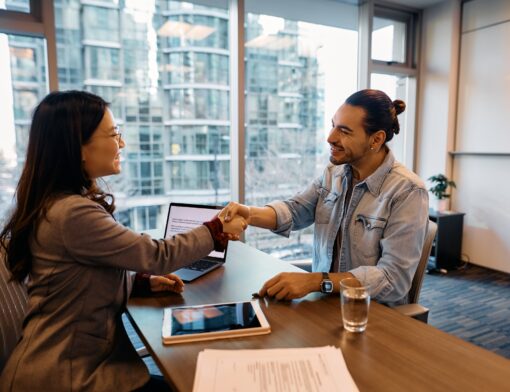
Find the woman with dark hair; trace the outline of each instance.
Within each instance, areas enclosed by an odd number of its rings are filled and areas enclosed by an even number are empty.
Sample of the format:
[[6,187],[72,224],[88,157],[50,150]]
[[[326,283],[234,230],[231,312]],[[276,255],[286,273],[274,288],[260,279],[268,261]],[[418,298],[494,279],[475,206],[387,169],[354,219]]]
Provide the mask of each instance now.
[[158,390],[157,381],[150,379],[144,363],[138,356],[127,336],[121,318],[127,298],[132,289],[141,293],[167,290],[181,293],[184,283],[176,276],[168,273],[205,256],[214,249],[223,250],[228,239],[236,239],[246,226],[243,219],[224,224],[222,213],[210,222],[171,239],[155,240],[146,235],[138,234],[117,223],[113,217],[114,196],[99,189],[97,178],[121,173],[120,151],[125,144],[106,101],[95,95],[82,91],[50,92],[35,109],[30,131],[26,160],[17,188],[15,209],[0,235],[0,244],[5,250],[7,265],[14,279],[27,284],[29,300],[21,338],[3,370],[0,383],[0,390],[61,390],[120,391],[137,389]]
[[259,295],[267,295],[281,299],[291,299],[301,297],[313,291],[338,292],[340,279],[355,277],[362,285],[371,287],[371,294],[376,300],[389,304],[407,303],[407,297],[416,268],[419,262],[428,224],[428,193],[422,180],[415,174],[396,161],[387,143],[400,131],[397,115],[405,111],[405,103],[400,100],[392,101],[383,91],[367,89],[353,93],[337,111],[332,120],[332,128],[327,139],[330,146],[330,163],[322,174],[308,188],[285,201],[275,201],[262,208],[231,203],[226,208],[225,221],[235,216],[243,216],[250,225],[271,229],[277,234],[288,236],[291,231],[302,229],[314,223],[314,250],[311,274],[297,273],[282,273],[267,281],[259,291]]

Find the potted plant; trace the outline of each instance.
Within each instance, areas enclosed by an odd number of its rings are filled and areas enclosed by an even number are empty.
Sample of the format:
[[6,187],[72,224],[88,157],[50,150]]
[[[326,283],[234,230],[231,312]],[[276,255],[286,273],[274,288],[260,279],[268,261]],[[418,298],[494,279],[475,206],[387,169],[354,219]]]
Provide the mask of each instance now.
[[444,174],[438,174],[427,178],[432,183],[432,187],[428,189],[435,197],[436,205],[432,207],[437,211],[442,212],[446,210],[448,206],[448,198],[450,198],[451,194],[447,193],[448,187],[456,188],[456,185],[454,181],[448,179]]

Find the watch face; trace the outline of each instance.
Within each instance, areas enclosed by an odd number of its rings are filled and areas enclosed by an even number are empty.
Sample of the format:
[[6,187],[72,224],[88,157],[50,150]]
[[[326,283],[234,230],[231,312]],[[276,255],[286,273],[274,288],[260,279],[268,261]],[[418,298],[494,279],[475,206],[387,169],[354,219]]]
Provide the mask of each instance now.
[[331,293],[333,290],[333,285],[332,281],[328,280],[325,280],[321,282],[321,291],[324,293]]

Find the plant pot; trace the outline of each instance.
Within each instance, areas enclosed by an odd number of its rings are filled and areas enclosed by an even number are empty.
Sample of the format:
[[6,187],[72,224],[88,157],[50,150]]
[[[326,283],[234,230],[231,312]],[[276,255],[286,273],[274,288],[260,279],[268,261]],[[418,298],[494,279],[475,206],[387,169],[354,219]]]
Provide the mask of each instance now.
[[434,198],[432,199],[431,200],[431,208],[436,211],[439,212],[444,212],[448,210],[449,206],[449,199],[445,198],[441,199]]

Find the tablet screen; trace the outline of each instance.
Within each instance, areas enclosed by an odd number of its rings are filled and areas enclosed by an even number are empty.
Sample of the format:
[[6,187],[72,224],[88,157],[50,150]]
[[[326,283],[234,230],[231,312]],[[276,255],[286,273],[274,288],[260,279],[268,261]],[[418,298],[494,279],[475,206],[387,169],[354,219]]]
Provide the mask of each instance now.
[[247,302],[245,303],[234,303],[202,306],[198,307],[172,308],[171,336],[212,332],[221,331],[240,330],[250,328],[262,327],[251,303]]

